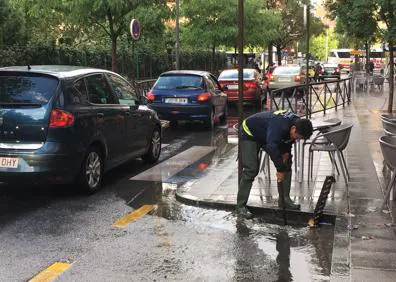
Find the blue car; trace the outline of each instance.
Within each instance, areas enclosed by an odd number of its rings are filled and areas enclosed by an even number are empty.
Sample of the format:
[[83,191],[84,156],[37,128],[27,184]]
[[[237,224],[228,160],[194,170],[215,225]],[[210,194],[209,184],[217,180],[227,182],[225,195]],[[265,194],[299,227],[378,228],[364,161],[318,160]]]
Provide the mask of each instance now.
[[214,75],[208,72],[202,71],[183,70],[179,71],[170,71],[162,73],[146,96],[152,108],[155,109],[161,119],[169,120],[175,122],[182,120],[196,120],[203,121],[208,128],[212,129],[216,122],[226,122],[227,116],[227,97]]
[[142,157],[144,161],[151,163],[158,160],[161,149],[161,124],[154,110],[147,106],[147,100],[143,97],[138,97],[130,84],[118,74],[106,70],[66,66],[27,66],[23,67],[9,67],[0,69],[0,182],[28,181],[30,183],[64,183],[75,182],[87,192],[92,193],[100,188],[104,172],[132,158]]

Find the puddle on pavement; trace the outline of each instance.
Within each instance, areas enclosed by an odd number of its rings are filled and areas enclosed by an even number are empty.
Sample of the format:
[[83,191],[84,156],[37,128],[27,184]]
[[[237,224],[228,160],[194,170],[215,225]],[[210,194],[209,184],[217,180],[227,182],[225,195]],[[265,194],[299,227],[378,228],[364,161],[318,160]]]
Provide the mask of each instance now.
[[216,150],[163,182],[137,181],[129,181],[127,185],[123,185],[117,188],[118,195],[125,200],[127,204],[136,209],[146,204],[154,204],[158,207],[149,214],[172,221],[180,221],[195,225],[223,231],[233,235],[233,242],[225,242],[233,245],[232,252],[235,259],[235,267],[234,280],[258,281],[266,277],[273,281],[328,281],[330,275],[334,230],[333,226],[326,226],[316,229],[309,229],[305,227],[281,226],[267,222],[262,218],[258,217],[252,220],[239,220],[232,212],[220,210],[206,209],[185,205],[176,201],[175,196],[176,189],[205,175],[207,166],[220,166],[224,158],[235,148],[235,144],[228,144],[221,134],[204,145],[212,145],[217,146]]

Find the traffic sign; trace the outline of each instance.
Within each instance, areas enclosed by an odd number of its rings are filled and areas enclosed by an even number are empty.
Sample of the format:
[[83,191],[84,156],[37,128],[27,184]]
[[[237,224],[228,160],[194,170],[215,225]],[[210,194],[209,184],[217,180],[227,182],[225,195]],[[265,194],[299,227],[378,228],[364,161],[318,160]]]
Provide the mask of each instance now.
[[140,37],[140,22],[136,19],[132,19],[130,25],[130,33],[132,37],[134,40],[138,40]]

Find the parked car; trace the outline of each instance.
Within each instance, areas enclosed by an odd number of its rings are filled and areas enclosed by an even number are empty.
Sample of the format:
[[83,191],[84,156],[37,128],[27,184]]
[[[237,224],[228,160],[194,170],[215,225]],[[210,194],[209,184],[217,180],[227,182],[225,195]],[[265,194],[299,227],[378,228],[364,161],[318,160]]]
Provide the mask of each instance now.
[[324,64],[323,67],[323,76],[337,76],[339,80],[340,78],[340,69],[338,65],[336,64]]
[[294,86],[297,85],[303,84],[305,79],[304,74],[302,67],[294,65],[292,66],[279,66],[273,71],[271,79],[269,86],[271,90],[276,89]]
[[154,110],[145,105],[145,98],[138,97],[129,83],[118,74],[106,70],[68,66],[21,66],[0,68],[0,182],[9,182],[25,180],[30,182],[61,183],[77,182],[81,188],[90,193],[94,192],[100,188],[104,172],[132,158],[141,157],[150,164],[158,160],[161,150],[161,129],[160,122]]
[[[255,69],[243,69],[243,102],[252,102],[259,106],[264,102],[265,102],[268,88],[267,80],[263,80],[261,74]],[[239,97],[238,86],[238,69],[229,69],[221,72],[218,79],[221,86],[224,87],[228,87],[225,91],[230,102],[234,102],[238,101]]]
[[161,74],[151,89],[146,96],[149,101],[151,106],[156,110],[161,119],[169,120],[175,122],[182,120],[196,120],[203,121],[208,128],[212,129],[217,121],[226,122],[227,114],[227,97],[214,75],[205,71],[182,70],[178,71],[169,71]]

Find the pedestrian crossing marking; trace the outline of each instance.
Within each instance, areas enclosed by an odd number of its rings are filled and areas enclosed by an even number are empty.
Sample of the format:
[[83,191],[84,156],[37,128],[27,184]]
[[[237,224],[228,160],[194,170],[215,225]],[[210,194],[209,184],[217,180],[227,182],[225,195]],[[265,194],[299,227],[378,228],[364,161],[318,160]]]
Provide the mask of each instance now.
[[39,273],[36,276],[29,280],[29,282],[47,282],[52,281],[56,278],[63,272],[70,268],[71,264],[70,263],[60,262],[56,262]]
[[132,180],[155,181],[164,181],[169,178],[176,174],[203,157],[216,149],[216,147],[204,146],[193,146],[188,149],[149,169],[129,179]]
[[141,218],[151,211],[157,206],[155,205],[144,205],[138,209],[133,211],[122,217],[113,223],[112,227],[121,227],[119,228],[125,227],[131,223],[132,222],[137,220]]

